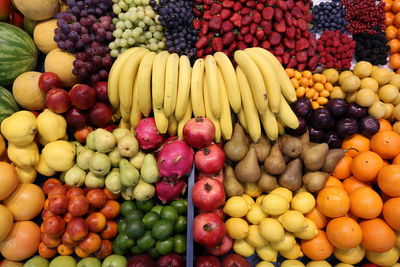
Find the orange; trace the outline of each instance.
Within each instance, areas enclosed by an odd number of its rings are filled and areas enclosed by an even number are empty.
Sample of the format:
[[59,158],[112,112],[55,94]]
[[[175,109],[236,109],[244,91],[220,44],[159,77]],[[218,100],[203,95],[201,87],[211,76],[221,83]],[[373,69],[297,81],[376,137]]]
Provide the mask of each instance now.
[[341,217],[330,220],[328,224],[326,230],[326,234],[329,241],[334,247],[342,249],[348,249],[356,247],[361,244],[362,238],[362,232],[360,227],[358,223],[354,219],[347,217]]
[[302,240],[301,243],[301,248],[304,254],[309,258],[316,261],[320,260],[324,260],[331,256],[333,252],[334,248],[327,238],[326,234],[323,230],[319,230],[318,234],[312,239],[310,240]]
[[371,219],[375,218],[379,216],[382,210],[383,206],[383,202],[381,198],[378,193],[369,187],[361,187],[356,190],[350,194],[350,212],[356,216],[365,219]]
[[361,244],[366,250],[379,253],[381,252],[385,252],[389,250],[394,246],[396,241],[396,237],[395,233],[389,226],[386,222],[379,218],[376,218],[371,220],[367,220],[360,223],[361,228],[363,236]]
[[392,0],[386,0],[382,2],[386,3],[385,4],[384,9],[385,12],[387,12],[391,11],[391,9],[393,2]]
[[[400,50],[400,41],[396,39],[394,39],[390,41],[389,40],[388,44],[390,47],[390,53],[392,54],[389,58],[389,66],[393,69],[399,69],[400,67],[400,54],[398,53]],[[396,52],[391,52],[394,51]]]
[[305,217],[311,220],[316,224],[317,228],[318,229],[324,229],[328,221],[328,218],[324,215],[322,214],[318,208],[319,207],[315,207],[312,211],[306,214]]
[[352,161],[352,157],[348,156],[350,155],[345,155],[344,157],[340,159],[335,168],[333,172],[332,171],[332,176],[333,176],[339,179],[344,179],[350,176],[351,175],[351,171],[350,166]]
[[396,197],[398,198],[392,198],[386,201],[383,206],[383,216],[387,224],[388,224],[394,229],[398,231],[400,231],[400,197]]
[[382,157],[382,158],[387,159],[391,159],[398,155],[400,152],[400,135],[397,133],[393,131],[382,131],[374,135],[371,139],[371,149]]
[[347,178],[343,181],[343,185],[344,189],[349,195],[356,190],[363,187],[367,187],[371,186],[367,183],[365,183],[357,179],[352,176],[348,178]]
[[385,15],[385,19],[384,23],[386,27],[387,26],[393,25],[395,15],[393,14],[395,13],[390,12],[386,12]]
[[386,194],[392,197],[400,197],[400,165],[390,165],[385,167],[379,172],[378,179],[377,178],[379,188]]
[[328,217],[333,218],[344,216],[349,210],[350,206],[350,201],[349,197],[347,193],[343,188],[337,187],[326,187],[321,190],[318,194],[317,199],[317,205],[322,214]]
[[398,0],[394,0],[392,4],[391,3],[391,8],[394,13],[396,13],[400,12],[400,1]]
[[371,150],[370,149],[370,140],[366,137],[360,134],[355,134],[345,139],[342,144],[342,148],[346,150],[346,154],[352,157],[355,157],[359,152],[363,152]]
[[395,39],[397,35],[398,31],[397,27],[396,27],[392,25],[391,25],[387,27],[385,31],[386,35],[386,38],[389,40]]
[[393,159],[392,164],[400,165],[400,154],[398,155]]
[[393,22],[396,27],[400,27],[400,13],[396,13],[398,14],[395,14]]
[[373,181],[375,179],[379,172],[383,167],[383,161],[381,157],[377,153],[369,151],[359,153],[356,157],[353,158],[350,167],[354,177],[362,181],[367,182]]
[[340,180],[335,177],[331,176],[330,175],[326,182],[324,187],[334,186],[343,188],[343,186]]
[[392,126],[390,122],[388,120],[384,119],[379,119],[380,129],[379,127],[379,132],[384,131],[392,131]]

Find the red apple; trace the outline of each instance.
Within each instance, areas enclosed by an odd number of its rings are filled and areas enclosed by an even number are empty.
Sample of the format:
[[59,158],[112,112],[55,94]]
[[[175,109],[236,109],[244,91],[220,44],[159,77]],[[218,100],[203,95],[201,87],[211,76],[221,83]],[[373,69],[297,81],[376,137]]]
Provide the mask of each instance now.
[[210,178],[204,178],[195,183],[192,190],[192,194],[193,204],[198,208],[205,211],[211,211],[217,209],[225,203],[225,195],[224,188],[221,182],[217,181],[216,179]]
[[23,28],[24,22],[24,17],[19,11],[11,9],[11,18],[10,22],[11,24],[16,26],[20,28]]
[[45,93],[54,88],[62,88],[63,86],[62,82],[58,75],[52,72],[45,72],[40,75],[38,85],[41,90]]
[[219,243],[215,246],[206,247],[206,251],[211,255],[217,256],[221,256],[225,254],[232,249],[233,243],[232,239],[226,234],[225,234],[221,242]]
[[103,104],[105,103],[98,102],[93,106],[89,112],[89,121],[96,126],[101,127],[103,127],[107,125],[110,121],[112,117],[112,111],[109,105]]
[[75,128],[80,128],[84,127],[87,123],[88,121],[88,117],[86,112],[79,109],[75,107],[73,107],[66,113],[65,118],[66,120],[68,125]]
[[101,81],[94,84],[93,87],[94,88],[96,93],[97,99],[98,102],[102,102],[106,104],[109,104],[109,102],[107,90],[107,82],[103,81]]
[[211,246],[215,246],[222,241],[223,238],[226,233],[225,225],[223,221],[217,214],[213,213],[205,213],[196,216],[194,220],[193,233],[193,237],[196,242],[202,245],[207,247]]
[[75,140],[81,143],[85,143],[88,134],[93,131],[93,128],[90,126],[85,126],[85,127],[75,130],[74,135]]
[[11,10],[10,5],[10,0],[0,0],[0,21],[7,21],[9,19]]
[[49,90],[47,94],[46,95],[46,104],[48,108],[52,111],[56,113],[63,113],[67,111],[70,108],[71,104],[71,100],[69,95],[68,92],[62,89],[56,88],[52,88],[54,89]]
[[83,84],[79,84],[77,85],[76,85],[71,89],[69,93],[71,98],[72,105],[80,109],[85,110],[89,109],[90,108],[95,104],[96,100],[96,94],[95,90],[91,87],[87,85]]

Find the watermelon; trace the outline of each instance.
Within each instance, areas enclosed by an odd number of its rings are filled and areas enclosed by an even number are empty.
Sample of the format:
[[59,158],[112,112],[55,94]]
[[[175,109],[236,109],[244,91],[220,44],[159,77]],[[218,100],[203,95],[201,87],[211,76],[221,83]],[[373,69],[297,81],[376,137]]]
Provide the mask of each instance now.
[[9,91],[5,88],[1,86],[0,87],[0,125],[3,120],[19,110],[18,106],[13,96],[10,91]]
[[37,60],[38,52],[33,40],[28,33],[17,27],[6,23],[0,23],[0,85],[4,85],[11,84],[16,77],[25,72],[33,70],[35,68]]

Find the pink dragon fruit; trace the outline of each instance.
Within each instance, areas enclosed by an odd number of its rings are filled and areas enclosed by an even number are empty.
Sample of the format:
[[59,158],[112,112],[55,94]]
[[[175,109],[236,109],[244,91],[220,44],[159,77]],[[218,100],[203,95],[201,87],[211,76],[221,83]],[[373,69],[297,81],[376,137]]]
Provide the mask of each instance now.
[[164,135],[160,133],[157,129],[156,125],[155,120],[154,118],[145,118],[141,120],[140,120],[136,128],[135,129],[135,134],[137,139],[139,143],[140,148],[144,150],[154,150],[158,149],[161,145],[164,139]]
[[194,157],[194,153],[192,149],[182,140],[177,137],[169,138],[163,144],[157,153],[157,164],[159,171],[160,177],[173,178],[178,178],[186,175],[191,172]]
[[162,179],[156,183],[155,186],[156,193],[159,199],[164,203],[175,200],[178,200],[182,194],[184,194],[185,191],[187,186],[187,182],[182,179],[171,181],[167,179]]

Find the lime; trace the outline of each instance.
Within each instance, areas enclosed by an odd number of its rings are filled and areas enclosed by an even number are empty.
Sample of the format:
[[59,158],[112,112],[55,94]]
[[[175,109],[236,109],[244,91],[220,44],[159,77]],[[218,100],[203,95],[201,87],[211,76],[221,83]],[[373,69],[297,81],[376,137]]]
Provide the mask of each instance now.
[[126,221],[128,222],[132,220],[137,220],[137,219],[141,220],[143,218],[143,214],[142,211],[138,210],[131,210],[133,211],[129,212],[125,218]]
[[125,250],[135,245],[135,241],[130,239],[127,235],[126,233],[121,233],[117,236],[116,241],[116,246],[121,249]]
[[174,251],[175,253],[182,254],[186,252],[186,237],[184,235],[178,234],[179,235],[175,235],[174,240],[175,240],[175,244]]
[[175,242],[174,237],[169,237],[169,238],[163,241],[157,241],[156,244],[156,249],[161,255],[165,255],[171,253],[174,249],[175,245]]
[[154,204],[154,200],[153,199],[149,199],[149,200],[142,201],[138,201],[137,199],[136,203],[136,207],[140,210],[144,212],[148,212],[149,211],[153,208]]
[[160,215],[158,213],[151,211],[146,214],[145,215],[142,220],[145,225],[147,229],[151,229],[155,222],[158,222],[156,221],[160,220]]
[[158,258],[162,255],[157,251],[158,250],[154,247],[152,248],[148,250],[147,249],[147,254],[153,258]]
[[144,235],[140,238],[137,241],[138,246],[142,249],[144,250],[148,250],[154,247],[156,243],[156,241],[151,234],[151,231],[146,231]]
[[145,225],[141,220],[137,219],[136,220],[132,220],[128,222],[126,227],[125,232],[129,238],[134,240],[139,238],[143,236],[146,230],[146,226]]
[[150,210],[155,212],[159,214],[160,214],[163,208],[163,206],[159,205],[157,205],[155,206]]
[[131,248],[130,250],[132,254],[136,254],[135,255],[144,253],[145,251],[142,249],[137,245],[132,247]]
[[135,203],[132,201],[125,201],[121,204],[120,211],[122,215],[122,216],[126,217],[130,212],[137,209]]
[[116,254],[120,255],[124,255],[126,253],[126,249],[122,249],[117,246],[117,239],[114,239],[112,244],[113,252]]
[[187,207],[188,205],[187,200],[181,199],[177,200],[176,200],[171,203],[171,206],[175,207],[180,215],[186,215],[187,213]]
[[125,219],[121,219],[118,224],[118,233],[121,233],[125,231],[126,227],[126,221]]
[[165,240],[170,237],[173,233],[174,225],[172,221],[164,219],[162,219],[154,223],[152,230],[152,236],[157,239],[160,240]]
[[176,222],[178,219],[178,214],[177,209],[171,206],[165,206],[161,212],[161,214],[160,214],[162,219],[171,220],[169,221]]
[[177,221],[174,226],[174,232],[177,233],[186,233],[187,225],[187,218],[184,216],[179,216]]

